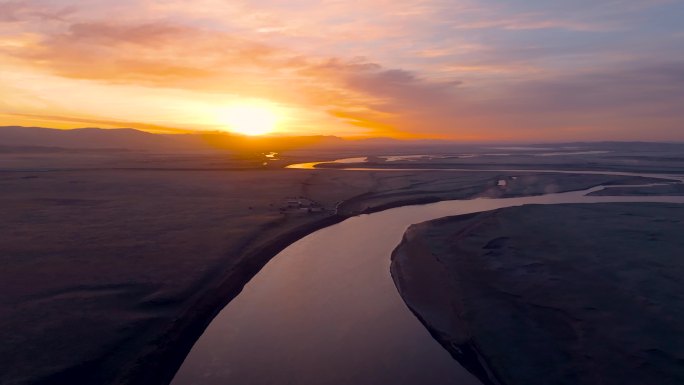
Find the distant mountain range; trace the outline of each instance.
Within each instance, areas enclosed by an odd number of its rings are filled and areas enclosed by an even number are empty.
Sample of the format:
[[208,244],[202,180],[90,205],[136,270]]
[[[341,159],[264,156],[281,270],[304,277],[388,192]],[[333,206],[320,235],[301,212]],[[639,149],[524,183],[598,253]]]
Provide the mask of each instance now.
[[[85,128],[64,130],[36,127],[5,126],[0,128],[0,147],[13,147],[54,149],[111,150],[158,151],[190,151],[229,150],[234,151],[267,149],[272,151],[315,146],[320,147],[330,147],[343,146],[351,142],[334,136],[260,137],[248,137],[218,132],[199,132],[195,134],[155,134],[129,128],[115,129]],[[373,139],[365,144],[378,144]],[[388,138],[384,143],[389,141],[397,142]],[[356,145],[361,142],[353,141]]]
[[84,128],[63,130],[38,127],[0,126],[0,147],[6,151],[10,148],[50,151],[69,150],[120,150],[161,152],[184,151],[280,151],[298,149],[360,149],[401,148],[421,146],[454,145],[455,143],[446,141],[424,140],[410,141],[387,138],[374,138],[349,140],[334,136],[269,136],[251,137],[221,132],[201,132],[190,134],[156,134],[129,128],[114,129]]
[[[156,134],[129,128],[114,129],[86,128],[64,130],[36,127],[0,126],[0,150],[6,151],[19,150],[45,151],[84,150],[116,150],[162,152],[229,151],[233,152],[254,151],[280,151],[300,149],[340,150],[418,150],[451,152],[455,151],[473,151],[473,144],[434,140],[401,140],[389,138],[374,138],[351,140],[333,136],[271,136],[251,137],[221,132],[199,132],[195,134]],[[552,147],[568,151],[574,148],[591,149],[603,149],[640,152],[666,150],[684,150],[684,143],[606,142],[574,142],[572,143],[527,145],[531,148]],[[476,146],[483,150],[494,148],[492,143]]]

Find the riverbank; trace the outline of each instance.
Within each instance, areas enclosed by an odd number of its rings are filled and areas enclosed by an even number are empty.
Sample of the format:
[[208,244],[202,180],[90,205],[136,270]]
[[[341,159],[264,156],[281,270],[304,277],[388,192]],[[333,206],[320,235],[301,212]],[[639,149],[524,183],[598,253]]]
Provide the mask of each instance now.
[[[311,233],[359,214],[368,214],[402,206],[422,204],[455,199],[468,199],[478,197],[511,197],[588,189],[596,185],[651,183],[658,180],[647,178],[631,177],[564,175],[528,175],[514,176],[499,174],[480,176],[469,173],[461,175],[434,173],[413,176],[414,180],[404,188],[393,183],[406,177],[406,175],[390,176],[384,183],[376,183],[372,192],[363,193],[338,203],[334,213],[322,215],[318,220],[284,232],[270,242],[260,244],[242,256],[245,262],[237,266],[235,270],[222,274],[223,278],[218,285],[186,314],[180,317],[180,321],[164,338],[162,346],[157,347],[144,360],[153,366],[143,365],[132,374],[130,384],[139,385],[168,383],[197,339],[216,315],[234,298],[239,294],[244,286],[274,256],[291,244]],[[439,188],[416,190],[417,184],[424,187],[432,183],[439,183]],[[501,179],[511,181],[511,185],[499,186]]]
[[684,270],[681,235],[684,228],[684,209],[682,205],[634,203],[578,205],[524,206],[432,221],[412,226],[392,256],[392,276],[405,302],[444,347],[457,359],[486,383],[517,384],[678,384],[684,380],[681,362],[684,330],[678,321],[684,314],[684,287],[678,278]]
[[243,287],[256,275],[271,258],[295,241],[315,231],[338,223],[346,218],[336,215],[324,217],[314,222],[303,225],[280,236],[268,243],[260,245],[244,256],[245,262],[237,265],[235,269],[226,274],[218,285],[212,289],[211,295],[206,295],[196,303],[184,314],[180,315],[163,337],[150,351],[140,358],[142,364],[134,368],[126,377],[121,379],[123,383],[134,385],[167,384],[171,381],[193,345],[216,315],[241,292]]

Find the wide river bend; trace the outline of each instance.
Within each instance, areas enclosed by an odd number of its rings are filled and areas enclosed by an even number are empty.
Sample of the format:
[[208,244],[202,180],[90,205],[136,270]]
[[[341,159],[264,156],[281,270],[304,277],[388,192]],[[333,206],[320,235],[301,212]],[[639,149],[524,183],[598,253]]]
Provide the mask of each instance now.
[[[172,385],[282,384],[311,385],[448,384],[473,385],[481,383],[459,365],[430,335],[404,304],[390,276],[390,256],[408,226],[428,220],[527,204],[630,202],[653,202],[684,203],[684,197],[655,196],[639,197],[585,196],[603,187],[596,187],[589,190],[518,198],[458,200],[415,206],[408,206],[350,218],[338,224],[319,230],[292,244],[273,258],[217,316],[197,342],[173,380]],[[659,176],[682,181],[682,176]],[[651,177],[655,175],[628,174]]]

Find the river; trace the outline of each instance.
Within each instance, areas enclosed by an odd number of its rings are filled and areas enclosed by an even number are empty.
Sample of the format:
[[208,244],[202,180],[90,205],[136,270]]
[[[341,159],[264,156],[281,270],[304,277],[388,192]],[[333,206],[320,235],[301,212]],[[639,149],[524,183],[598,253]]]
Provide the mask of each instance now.
[[172,385],[277,384],[317,385],[432,384],[476,385],[481,383],[459,365],[430,335],[404,304],[395,287],[389,272],[391,252],[399,243],[406,228],[412,224],[447,216],[459,215],[527,204],[593,203],[606,202],[655,202],[684,203],[684,197],[629,197],[585,196],[602,187],[596,187],[589,190],[520,198],[457,200],[417,206],[406,206],[368,215],[357,216],[315,232],[289,246],[270,261],[218,315],[197,342],[173,380]]

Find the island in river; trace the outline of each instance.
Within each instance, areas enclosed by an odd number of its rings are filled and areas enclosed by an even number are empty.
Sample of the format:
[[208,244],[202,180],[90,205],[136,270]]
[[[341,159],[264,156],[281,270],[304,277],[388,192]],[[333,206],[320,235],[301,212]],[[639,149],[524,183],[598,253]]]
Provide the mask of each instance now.
[[514,207],[471,215],[446,218],[411,226],[393,255],[392,274],[404,300],[437,340],[486,384],[564,384],[573,385],[606,384],[684,384],[684,285],[681,279],[684,273],[684,206],[673,204],[624,204],[612,203]]

